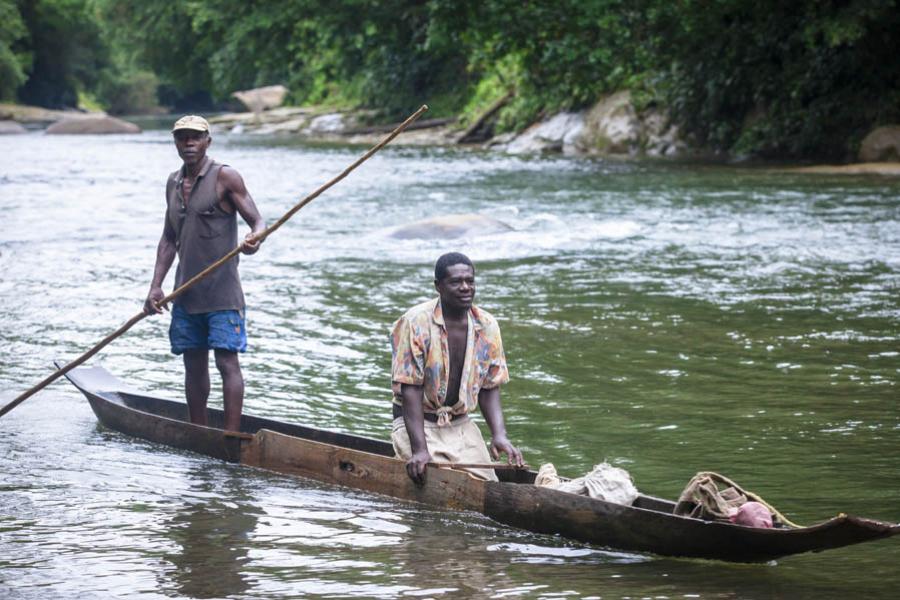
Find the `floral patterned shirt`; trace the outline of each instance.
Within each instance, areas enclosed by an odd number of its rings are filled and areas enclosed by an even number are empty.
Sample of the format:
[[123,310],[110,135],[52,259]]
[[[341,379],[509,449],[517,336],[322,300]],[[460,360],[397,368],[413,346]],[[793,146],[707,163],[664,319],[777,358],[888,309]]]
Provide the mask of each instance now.
[[391,336],[392,356],[392,386],[395,403],[402,404],[399,384],[422,385],[424,389],[424,411],[438,414],[438,425],[449,423],[450,415],[460,415],[474,410],[477,406],[480,389],[491,389],[508,382],[509,377],[498,324],[491,314],[474,306],[469,310],[466,349],[457,404],[445,408],[450,367],[449,362],[448,335],[443,316],[439,297],[414,306],[394,323]]

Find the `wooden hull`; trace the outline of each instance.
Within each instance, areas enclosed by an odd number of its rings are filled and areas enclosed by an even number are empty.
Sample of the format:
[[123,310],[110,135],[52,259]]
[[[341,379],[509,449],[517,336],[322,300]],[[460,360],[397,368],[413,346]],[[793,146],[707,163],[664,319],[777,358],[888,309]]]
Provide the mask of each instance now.
[[745,562],[766,561],[793,554],[829,549],[900,534],[900,525],[842,515],[814,526],[796,529],[757,529],[672,515],[673,502],[643,495],[630,507],[533,486],[534,471],[498,471],[501,482],[482,482],[461,471],[429,468],[426,485],[417,486],[407,477],[404,462],[393,457],[391,443],[244,415],[240,433],[226,432],[216,427],[222,423],[221,411],[209,409],[210,428],[188,423],[186,405],[129,391],[126,385],[102,368],[76,368],[66,376],[85,394],[101,424],[122,433],[225,460],[436,506],[480,512],[501,523],[540,533],[547,533],[610,548],[674,556]]

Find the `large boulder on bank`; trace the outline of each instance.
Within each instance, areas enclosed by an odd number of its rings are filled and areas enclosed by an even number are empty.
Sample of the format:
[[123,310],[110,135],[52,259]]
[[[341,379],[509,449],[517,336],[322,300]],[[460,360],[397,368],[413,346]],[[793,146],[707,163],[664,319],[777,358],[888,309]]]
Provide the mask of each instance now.
[[564,112],[533,125],[520,134],[512,137],[498,136],[488,142],[488,146],[505,148],[507,152],[514,154],[548,152],[560,152],[564,154],[611,155],[628,155],[671,156],[682,154],[687,148],[677,127],[671,123],[667,113],[659,108],[653,108],[637,111],[633,105],[629,91],[621,91],[603,98],[588,110],[579,112]]
[[303,133],[307,135],[312,135],[333,134],[343,132],[346,128],[345,115],[338,113],[329,113],[316,116],[310,120],[308,126],[304,128]]
[[620,91],[600,100],[586,115],[584,132],[578,142],[579,149],[587,153],[622,155],[636,154],[641,148],[642,124],[633,105],[628,91]]
[[455,214],[429,218],[414,222],[394,228],[388,231],[388,235],[396,239],[450,239],[462,237],[468,235],[480,235],[492,233],[500,233],[512,230],[511,226],[503,222],[484,215],[471,214]]
[[555,115],[549,119],[531,126],[509,143],[506,148],[507,152],[514,154],[549,152],[561,152],[565,154],[574,154],[576,150],[576,143],[583,130],[585,121],[584,112],[563,112]]
[[257,113],[281,106],[285,99],[288,93],[288,89],[282,85],[275,85],[233,92],[232,96],[242,103],[248,110]]
[[862,141],[859,153],[859,159],[864,162],[900,161],[900,125],[878,127],[868,134]]
[[46,134],[134,134],[141,133],[141,128],[132,123],[116,118],[104,115],[88,115],[75,118],[65,118],[50,125],[46,130]]
[[646,156],[673,156],[684,154],[687,150],[687,146],[682,137],[679,128],[671,122],[669,115],[664,111],[657,108],[652,108],[645,111],[640,115],[641,123],[641,149]]
[[28,131],[22,125],[15,121],[9,120],[0,120],[0,135],[19,134],[25,133]]
[[15,121],[21,124],[45,127],[51,123],[65,117],[67,113],[60,111],[56,111],[34,106],[0,103],[0,120],[8,120]]

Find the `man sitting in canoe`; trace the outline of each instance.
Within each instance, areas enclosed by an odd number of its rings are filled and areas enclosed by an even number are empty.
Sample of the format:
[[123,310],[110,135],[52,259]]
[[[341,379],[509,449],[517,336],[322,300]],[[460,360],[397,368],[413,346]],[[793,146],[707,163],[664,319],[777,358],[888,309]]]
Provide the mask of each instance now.
[[[231,167],[217,163],[205,155],[212,141],[207,120],[191,114],[178,120],[172,130],[175,145],[184,166],[169,176],[166,190],[167,208],[163,232],[158,245],[155,267],[144,309],[149,314],[163,312],[158,303],[165,295],[161,286],[177,254],[176,288],[237,247],[237,213],[252,228],[242,244],[242,253],[254,254],[260,246],[253,236],[265,230],[265,224],[239,173]],[[244,298],[238,272],[238,258],[234,257],[174,300],[169,335],[173,354],[182,354],[185,367],[185,389],[191,422],[207,425],[207,401],[210,389],[209,367],[209,348],[214,350],[216,365],[223,379],[224,430],[240,430],[244,384],[237,353],[246,350],[245,309]]]
[[[496,458],[506,452],[510,464],[524,466],[522,454],[507,438],[500,400],[500,388],[509,378],[498,323],[489,313],[473,305],[475,290],[475,268],[469,258],[459,253],[448,253],[440,257],[435,266],[434,281],[439,297],[413,307],[394,323],[391,337],[392,353],[393,422],[392,441],[397,456],[406,460],[407,474],[417,483],[424,482],[426,465],[433,460],[457,463],[489,463],[491,459],[480,430],[467,414],[479,406],[492,435],[490,453]],[[471,469],[474,475],[482,479],[497,480],[492,469]]]

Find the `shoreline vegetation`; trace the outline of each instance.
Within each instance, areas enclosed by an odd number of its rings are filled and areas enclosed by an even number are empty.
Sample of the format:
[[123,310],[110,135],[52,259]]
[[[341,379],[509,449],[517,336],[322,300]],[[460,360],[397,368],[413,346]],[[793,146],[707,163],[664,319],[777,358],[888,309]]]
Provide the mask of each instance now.
[[[900,0],[822,4],[817,0],[725,0],[708,3],[649,0],[541,0],[525,3],[503,0],[356,0],[336,3],[323,0],[273,0],[263,3],[221,0],[123,2],[119,0],[0,0],[0,101],[57,109],[104,111],[113,117],[167,112],[207,114],[235,110],[243,103],[258,117],[233,124],[244,131],[263,130],[326,136],[343,127],[362,138],[385,124],[396,122],[426,102],[435,132],[409,134],[407,138],[484,145],[514,153],[553,152],[575,155],[668,157],[732,162],[783,161],[836,163],[900,161]],[[299,113],[286,118],[274,109],[329,106],[335,117],[302,124]],[[277,88],[278,101],[265,110],[240,94]],[[122,125],[111,119],[106,124],[111,131]],[[439,140],[440,126],[449,140]]]

